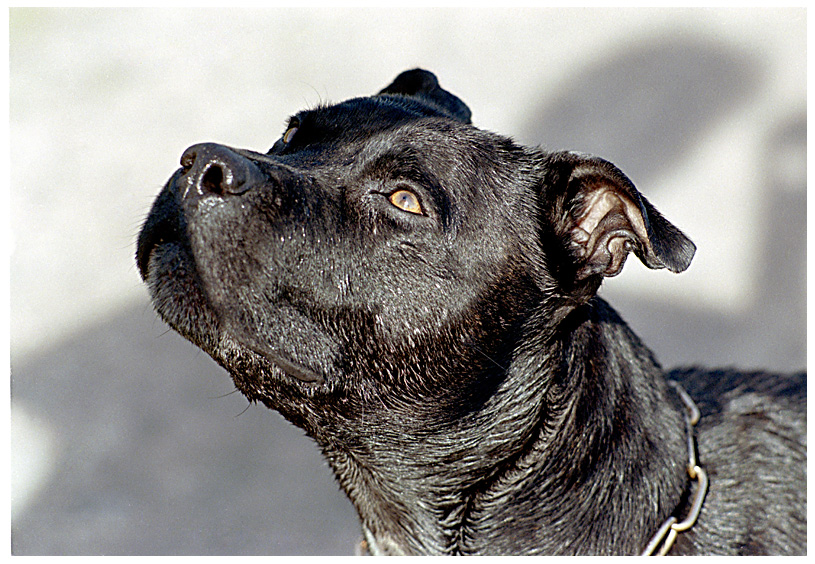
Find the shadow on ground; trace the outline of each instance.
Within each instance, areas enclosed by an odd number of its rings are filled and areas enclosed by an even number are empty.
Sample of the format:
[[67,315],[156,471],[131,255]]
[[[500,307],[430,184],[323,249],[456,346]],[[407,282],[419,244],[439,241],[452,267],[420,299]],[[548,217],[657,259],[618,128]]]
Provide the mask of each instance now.
[[13,554],[151,555],[246,554],[352,554],[360,532],[357,515],[338,486],[314,443],[274,412],[248,402],[234,390],[229,375],[206,356],[158,322],[145,302],[53,348],[13,362],[13,403],[51,430],[50,476],[12,523]]

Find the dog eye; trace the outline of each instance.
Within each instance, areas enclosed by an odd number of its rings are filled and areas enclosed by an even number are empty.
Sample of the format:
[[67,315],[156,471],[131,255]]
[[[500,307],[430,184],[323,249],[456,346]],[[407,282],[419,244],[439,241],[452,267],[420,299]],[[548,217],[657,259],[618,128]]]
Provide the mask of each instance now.
[[298,125],[291,125],[286,131],[283,136],[282,139],[285,144],[290,143],[293,137],[298,130]]
[[396,207],[407,212],[419,215],[424,215],[424,212],[417,196],[412,192],[403,189],[393,192],[389,197],[389,201]]

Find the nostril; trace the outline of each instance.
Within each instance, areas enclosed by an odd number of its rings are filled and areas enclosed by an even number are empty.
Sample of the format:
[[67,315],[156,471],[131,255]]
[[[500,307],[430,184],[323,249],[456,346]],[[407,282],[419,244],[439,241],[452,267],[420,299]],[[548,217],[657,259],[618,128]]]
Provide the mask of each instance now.
[[209,166],[201,179],[200,186],[206,192],[218,195],[223,195],[226,190],[230,189],[224,185],[224,173],[221,167],[218,163],[214,163]]

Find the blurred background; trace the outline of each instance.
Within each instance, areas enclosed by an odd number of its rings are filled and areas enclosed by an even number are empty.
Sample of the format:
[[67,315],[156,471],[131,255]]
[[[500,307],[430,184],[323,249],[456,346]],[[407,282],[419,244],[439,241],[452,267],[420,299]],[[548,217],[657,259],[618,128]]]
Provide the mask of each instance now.
[[476,125],[546,149],[574,149],[601,155],[620,166],[657,208],[694,240],[699,250],[689,270],[680,275],[648,270],[633,260],[600,290],[666,365],[698,363],[798,371],[806,362],[806,10],[618,9],[133,9],[11,9],[10,18],[11,260],[11,535],[13,554],[352,554],[360,533],[356,516],[312,442],[274,412],[248,404],[234,389],[226,372],[156,319],[134,265],[134,241],[149,206],[189,145],[207,140],[265,152],[282,132],[287,115],[304,107],[377,92],[402,70],[419,66],[435,71],[442,85],[468,102]]

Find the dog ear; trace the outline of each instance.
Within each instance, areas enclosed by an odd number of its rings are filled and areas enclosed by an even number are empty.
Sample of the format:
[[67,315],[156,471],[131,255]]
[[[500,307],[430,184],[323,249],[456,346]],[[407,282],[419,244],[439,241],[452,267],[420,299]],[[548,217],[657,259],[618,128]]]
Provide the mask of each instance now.
[[403,72],[395,78],[393,82],[378,93],[380,95],[392,94],[416,97],[440,110],[451,117],[462,122],[470,124],[471,112],[467,105],[457,97],[441,88],[435,75],[428,71],[421,69],[414,69]]
[[543,214],[542,229],[549,265],[563,288],[572,291],[587,289],[593,294],[603,277],[615,276],[620,273],[629,252],[633,252],[646,266],[653,269],[666,268],[673,272],[683,272],[689,265],[697,248],[681,231],[665,219],[636,189],[633,184],[617,167],[605,160],[576,153],[564,152],[549,155],[544,183],[540,194]]

